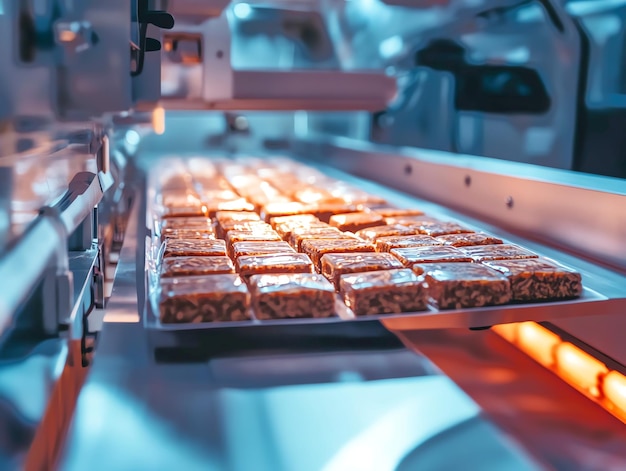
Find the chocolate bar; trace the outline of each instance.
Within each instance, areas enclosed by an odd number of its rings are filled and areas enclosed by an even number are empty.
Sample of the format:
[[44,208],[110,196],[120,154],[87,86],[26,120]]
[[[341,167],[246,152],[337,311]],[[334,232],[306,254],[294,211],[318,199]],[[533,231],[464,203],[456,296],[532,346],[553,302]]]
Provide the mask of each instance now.
[[302,214],[307,214],[307,206],[299,202],[292,202],[276,203],[272,202],[264,206],[261,211],[261,217],[264,221],[269,223],[274,218],[284,216],[290,216]]
[[458,247],[484,245],[504,244],[502,240],[489,234],[480,232],[476,232],[474,233],[466,233],[442,235],[437,237],[437,240],[441,241],[444,245]]
[[391,270],[375,271],[345,275],[340,278],[340,292],[345,304],[358,316],[419,311],[427,308],[427,292],[423,282],[423,278],[417,275],[410,269],[393,269]]
[[239,276],[231,274],[223,274],[184,278],[163,278],[160,285],[159,308],[160,321],[164,324],[173,323],[196,323],[205,322],[236,321],[249,319],[249,311],[250,297],[246,286]]
[[255,314],[258,319],[263,320],[287,318],[323,318],[333,316],[335,309],[335,293],[333,287],[323,276],[315,274],[284,274],[282,275],[255,275],[251,277],[249,282]]
[[331,216],[329,220],[330,225],[337,228],[342,231],[353,232],[353,233],[366,228],[384,225],[386,224],[383,217],[375,213],[359,212],[354,213],[340,214]]
[[531,301],[565,299],[578,298],[582,293],[582,279],[580,274],[574,270],[556,264],[546,259],[540,258],[508,260],[483,262],[483,264],[500,272],[508,278],[511,284],[513,301]]
[[420,225],[420,232],[427,235],[434,237],[450,234],[469,233],[475,232],[459,224],[454,222],[444,222],[440,223],[428,222]]
[[283,216],[275,217],[270,220],[271,227],[276,230],[277,227],[284,224],[290,226],[305,226],[311,223],[319,222],[318,218],[312,214],[298,214],[300,215]]
[[201,276],[202,275],[235,273],[235,269],[229,257],[223,256],[197,257],[192,256],[190,257],[170,257],[163,260],[161,266],[161,277]]
[[499,272],[483,265],[475,263],[435,263],[431,264],[416,265],[416,269],[424,273],[429,299],[438,309],[455,309],[505,304],[511,300],[511,287],[508,279]]
[[358,239],[305,239],[301,245],[301,250],[309,256],[313,262],[317,270],[321,270],[321,259],[323,255],[331,253],[374,252],[374,246]]
[[278,253],[295,253],[295,251],[288,243],[283,241],[277,242],[247,242],[237,242],[233,244],[232,253],[234,259],[238,258],[242,256],[275,254]]
[[294,229],[291,234],[289,242],[296,250],[301,251],[301,246],[303,241],[309,239],[353,239],[355,236],[348,235],[331,226],[327,225],[325,227],[301,228]]
[[196,256],[226,256],[226,247],[225,242],[221,240],[201,239],[167,239],[164,243],[163,257]]
[[414,235],[419,233],[419,230],[413,227],[396,224],[394,225],[388,225],[373,227],[361,230],[356,233],[357,236],[362,239],[371,242],[376,242],[380,237],[403,236]]
[[406,267],[411,267],[418,263],[465,262],[471,262],[474,260],[457,249],[452,247],[438,246],[423,246],[419,247],[411,247],[391,249],[390,253],[397,257]]
[[357,253],[327,254],[321,257],[321,273],[329,279],[334,285],[337,290],[339,286],[340,277],[345,274],[362,272],[384,270],[398,268],[403,268],[402,263],[392,255],[388,253]]
[[458,248],[468,256],[472,257],[472,259],[478,262],[494,260],[521,259],[538,258],[538,255],[522,247],[512,244],[502,244],[498,245],[474,246]]
[[300,273],[314,273],[314,267],[311,260],[307,255],[298,253],[282,253],[278,254],[273,254],[253,256],[241,256],[236,259],[236,267],[241,276],[246,277],[257,274],[277,274]]
[[443,244],[440,241],[430,236],[424,235],[415,235],[411,236],[403,236],[381,237],[376,240],[376,251],[381,252],[389,252],[393,249],[398,248],[403,248],[425,246],[439,246]]

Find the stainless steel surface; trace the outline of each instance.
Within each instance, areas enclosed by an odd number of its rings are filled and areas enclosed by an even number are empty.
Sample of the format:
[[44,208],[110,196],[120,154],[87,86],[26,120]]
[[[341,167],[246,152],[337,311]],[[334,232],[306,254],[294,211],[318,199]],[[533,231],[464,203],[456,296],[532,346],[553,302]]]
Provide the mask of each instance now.
[[550,169],[542,167],[473,156],[452,154],[424,149],[396,148],[374,145],[349,139],[321,137],[295,148],[311,160],[335,167],[363,178],[371,179],[388,186],[446,206],[523,236],[550,243],[619,268],[626,271],[626,213],[623,209],[626,198],[626,187],[623,180]]

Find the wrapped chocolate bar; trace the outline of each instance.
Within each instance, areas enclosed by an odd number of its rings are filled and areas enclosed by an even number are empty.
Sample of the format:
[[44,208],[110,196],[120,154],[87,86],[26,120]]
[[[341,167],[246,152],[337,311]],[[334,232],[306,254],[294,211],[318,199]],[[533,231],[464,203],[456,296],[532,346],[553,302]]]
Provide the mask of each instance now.
[[163,218],[188,217],[197,217],[208,216],[208,211],[207,207],[203,203],[198,201],[199,202],[174,205],[164,206],[160,216]]
[[378,214],[365,212],[354,212],[356,213],[340,214],[331,216],[329,220],[330,225],[337,228],[342,231],[352,232],[354,233],[360,230],[372,227],[384,225],[386,224],[384,218]]
[[371,242],[376,242],[380,237],[405,236],[419,234],[419,230],[413,227],[396,224],[394,225],[389,225],[379,226],[361,230],[356,233],[357,236],[362,239]]
[[256,230],[246,231],[233,230],[228,232],[226,236],[227,247],[232,251],[233,245],[238,242],[281,242],[282,240],[276,232],[271,229],[267,231],[263,230],[259,231]]
[[253,275],[249,282],[252,295],[252,301],[256,317],[261,320],[266,320],[288,318],[322,318],[334,316],[335,294],[333,287],[322,275],[310,274]]
[[458,247],[484,245],[488,245],[503,244],[502,240],[492,235],[481,232],[476,232],[472,233],[466,233],[442,235],[437,237],[437,240],[441,241],[444,245]]
[[183,278],[163,278],[159,289],[158,308],[161,323],[165,324],[174,323],[192,323],[230,321],[237,321],[249,319],[249,312],[250,296],[246,286],[239,276],[231,274],[222,274]]
[[249,202],[244,198],[236,198],[238,199],[224,200],[207,200],[206,206],[207,208],[207,212],[210,217],[214,217],[219,212],[229,211],[244,212],[249,212],[254,211],[255,208],[253,204]]
[[469,233],[475,232],[459,224],[454,222],[444,222],[440,223],[428,222],[420,226],[420,232],[427,235],[434,237],[450,234]]
[[310,257],[318,271],[321,271],[321,259],[325,254],[336,253],[369,252],[374,252],[374,246],[359,239],[307,239],[302,242],[301,249],[305,253]]
[[211,219],[207,217],[201,216],[203,217],[184,217],[164,219],[161,225],[161,230],[163,231],[166,229],[186,229],[209,230],[213,231],[213,224]]
[[232,245],[232,256],[236,259],[242,256],[260,255],[264,255],[280,253],[295,253],[295,251],[287,242],[282,241],[278,242],[237,242]]
[[393,270],[375,271],[345,275],[340,278],[340,293],[346,305],[358,316],[419,311],[427,308],[427,293],[423,282],[423,278],[417,275],[410,269],[391,269]]
[[261,220],[258,214],[254,212],[250,211],[219,211],[215,213],[215,218],[218,222],[233,221],[231,222],[239,221],[237,222],[257,221]]
[[320,221],[316,217],[316,221],[312,221],[307,223],[282,223],[277,225],[275,229],[278,234],[286,241],[289,242],[291,238],[293,231],[299,229],[305,230],[310,229],[319,229],[331,227],[329,225]]
[[299,273],[314,273],[314,268],[311,260],[307,255],[298,253],[281,253],[279,254],[273,254],[253,256],[241,256],[236,259],[236,266],[237,270],[242,277],[247,277],[257,274],[276,274]]
[[166,228],[162,230],[161,238],[162,240],[171,239],[215,239],[216,236],[212,228],[210,229],[200,228],[178,229],[170,228]]
[[202,275],[236,273],[230,257],[222,256],[198,257],[193,256],[189,257],[170,257],[163,260],[161,266],[161,277],[201,276]]
[[532,258],[530,259],[504,260],[484,262],[483,264],[500,272],[508,278],[511,284],[513,301],[539,301],[578,298],[582,293],[582,279],[580,273],[569,268],[558,265],[544,258]]
[[276,203],[272,202],[263,206],[261,213],[261,217],[264,221],[269,223],[275,217],[299,215],[300,214],[306,214],[308,210],[307,206],[298,202],[292,202]]
[[303,241],[309,239],[349,239],[355,237],[352,235],[346,234],[333,227],[326,225],[325,227],[301,228],[294,229],[291,234],[289,242],[296,250],[301,251],[301,246]]
[[228,233],[232,231],[254,233],[275,233],[269,224],[261,221],[223,221],[217,223],[216,231],[218,238],[226,239]]
[[473,246],[467,247],[461,247],[460,250],[468,256],[472,257],[472,259],[478,262],[493,260],[522,259],[538,258],[538,255],[528,250],[513,244],[501,244],[499,245]]
[[397,257],[406,267],[411,267],[416,264],[421,263],[456,262],[473,262],[472,258],[455,248],[442,246],[423,246],[419,247],[412,247],[392,249],[390,253]]
[[283,216],[275,217],[270,220],[270,223],[273,229],[277,230],[277,227],[283,225],[296,227],[305,226],[312,223],[319,222],[318,218],[312,214],[298,214],[300,215]]
[[393,249],[398,248],[404,248],[426,246],[439,246],[443,244],[440,241],[430,236],[424,235],[415,235],[411,236],[399,236],[381,237],[376,240],[376,251],[381,252],[389,252]]
[[332,282],[337,290],[339,289],[339,281],[341,276],[346,274],[370,271],[385,270],[397,268],[403,268],[402,263],[392,255],[388,253],[383,253],[369,252],[367,253],[357,253],[327,254],[321,257],[321,273]]
[[225,242],[221,240],[203,239],[167,239],[163,245],[163,258],[186,256],[226,256],[226,247]]
[[414,215],[412,216],[399,216],[385,217],[386,223],[390,225],[398,224],[408,226],[414,226],[419,227],[422,225],[432,223],[440,223],[444,222],[434,217],[423,215]]
[[509,281],[506,277],[497,271],[483,265],[475,263],[434,263],[432,264],[416,265],[416,269],[424,273],[429,299],[439,309],[455,309],[507,304],[511,299],[511,289]]

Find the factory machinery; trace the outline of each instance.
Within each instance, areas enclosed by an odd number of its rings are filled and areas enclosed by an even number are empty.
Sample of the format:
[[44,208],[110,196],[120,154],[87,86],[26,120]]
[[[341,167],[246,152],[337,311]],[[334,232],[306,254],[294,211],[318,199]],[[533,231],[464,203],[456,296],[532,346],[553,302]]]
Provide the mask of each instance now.
[[[626,469],[626,160],[623,155],[624,77],[622,63],[626,4],[618,1],[500,0],[313,0],[232,2],[225,0],[0,1],[0,469],[260,470],[567,469]],[[151,317],[150,268],[156,179],[177,170],[194,184],[225,162],[262,168],[297,164],[401,208],[414,208],[485,231],[571,267],[582,275],[583,295],[572,300],[363,317],[167,328]]]

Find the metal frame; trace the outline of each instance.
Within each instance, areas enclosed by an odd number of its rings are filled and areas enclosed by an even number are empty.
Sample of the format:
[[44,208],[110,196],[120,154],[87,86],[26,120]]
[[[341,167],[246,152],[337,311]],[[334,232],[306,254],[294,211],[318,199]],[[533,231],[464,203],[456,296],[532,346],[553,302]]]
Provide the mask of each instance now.
[[356,175],[454,209],[530,239],[538,240],[626,272],[626,210],[626,185],[623,180],[467,155],[459,155],[423,149],[385,147],[349,139],[318,136],[294,143],[296,152],[315,162],[326,164]]

